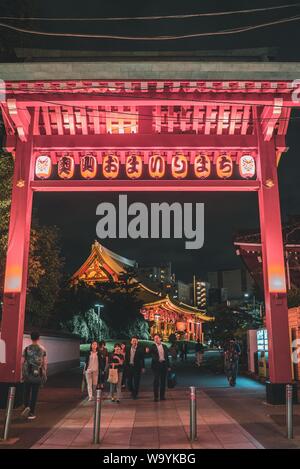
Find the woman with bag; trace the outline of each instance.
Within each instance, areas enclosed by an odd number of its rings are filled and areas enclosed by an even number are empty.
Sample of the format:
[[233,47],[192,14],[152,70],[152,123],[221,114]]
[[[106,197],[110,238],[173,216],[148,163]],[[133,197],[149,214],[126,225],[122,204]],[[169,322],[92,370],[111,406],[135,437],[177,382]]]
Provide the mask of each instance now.
[[[114,348],[114,352],[112,354],[110,358],[109,365],[109,372],[108,381],[110,384],[110,397],[112,402],[120,403],[122,381],[124,364],[124,356],[123,356],[120,344],[115,344]],[[116,393],[116,398],[114,397]]]
[[98,349],[98,344],[96,340],[91,343],[90,349],[86,357],[84,372],[85,374],[87,385],[89,399],[87,400],[91,401],[93,400],[93,396],[97,387],[99,383],[99,374],[101,369],[100,356]]

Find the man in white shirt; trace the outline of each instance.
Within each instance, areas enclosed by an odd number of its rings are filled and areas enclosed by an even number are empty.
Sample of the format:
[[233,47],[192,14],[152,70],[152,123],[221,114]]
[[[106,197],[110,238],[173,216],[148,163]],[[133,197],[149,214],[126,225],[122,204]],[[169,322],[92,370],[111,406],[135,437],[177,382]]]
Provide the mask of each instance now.
[[154,396],[154,400],[156,403],[159,399],[161,400],[165,400],[166,380],[167,376],[167,372],[170,370],[169,365],[169,359],[168,350],[166,346],[162,344],[160,336],[157,334],[155,334],[154,339],[154,345],[150,348],[150,353],[152,357],[152,362],[151,366],[154,376],[153,386]]

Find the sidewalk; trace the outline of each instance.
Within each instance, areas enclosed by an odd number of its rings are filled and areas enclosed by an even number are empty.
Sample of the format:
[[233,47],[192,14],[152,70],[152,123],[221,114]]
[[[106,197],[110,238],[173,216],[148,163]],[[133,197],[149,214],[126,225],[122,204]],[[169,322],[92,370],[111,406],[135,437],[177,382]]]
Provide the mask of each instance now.
[[139,400],[133,401],[128,397],[122,400],[120,404],[112,403],[108,400],[103,400],[101,419],[100,445],[92,445],[94,403],[85,400],[65,417],[39,441],[32,447],[36,449],[73,449],[89,449],[93,448],[104,449],[128,448],[133,449],[143,448],[148,449],[190,449],[194,448],[209,449],[231,449],[235,448],[252,449],[263,448],[260,444],[219,406],[202,391],[198,391],[198,440],[191,444],[189,440],[189,397],[187,391],[180,389],[168,391],[168,400],[157,403],[153,402],[153,394],[149,392],[142,392]]
[[[244,376],[239,376],[235,388],[230,388],[223,373],[214,373],[210,367],[196,368],[192,358],[186,362],[176,364],[177,379],[178,383],[175,389],[167,391],[168,400],[158,403],[153,403],[152,384],[153,378],[148,362],[146,372],[142,377],[140,399],[136,402],[128,398],[128,393],[124,393],[124,397],[119,405],[105,400],[102,409],[101,448],[192,448],[188,439],[189,427],[189,409],[188,392],[189,386],[196,386],[198,399],[198,440],[192,447],[209,448],[224,448],[257,447],[257,441],[265,448],[282,448],[291,449],[300,448],[300,405],[294,405],[294,440],[286,439],[285,414],[285,406],[269,406],[265,404],[265,386]],[[37,419],[31,422],[25,420],[20,417],[21,409],[15,409],[13,413],[10,437],[19,439],[12,445],[1,443],[0,449],[11,448],[52,447],[67,448],[71,447],[98,448],[91,444],[93,419],[93,403],[82,401],[80,387],[83,369],[77,368],[56,376],[50,377],[46,387],[41,390],[37,408]],[[5,412],[0,410],[0,428],[3,428]]]

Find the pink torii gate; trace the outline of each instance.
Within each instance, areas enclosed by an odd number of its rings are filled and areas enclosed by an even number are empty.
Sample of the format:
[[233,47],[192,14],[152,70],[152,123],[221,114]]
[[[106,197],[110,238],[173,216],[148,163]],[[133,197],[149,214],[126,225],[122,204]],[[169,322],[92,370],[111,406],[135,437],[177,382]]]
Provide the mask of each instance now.
[[[20,379],[30,233],[33,193],[40,191],[232,191],[254,191],[258,193],[262,246],[266,317],[269,340],[270,389],[278,388],[291,381],[291,360],[288,325],[285,268],[277,174],[277,166],[282,152],[286,150],[285,139],[291,107],[295,105],[292,98],[293,85],[288,81],[209,81],[124,80],[119,82],[98,80],[54,81],[12,81],[6,83],[6,100],[1,105],[6,131],[5,148],[14,153],[15,161],[5,278],[1,344],[6,356],[5,362],[0,364],[0,383],[18,383]],[[115,154],[121,166],[125,164],[129,154],[140,154],[145,169],[153,153],[162,155],[168,168],[178,153],[183,154],[191,172],[198,154],[207,155],[213,168],[218,162],[218,156],[226,154],[235,169],[244,155],[252,155],[256,168],[255,175],[248,179],[233,176],[221,178],[214,174],[182,178],[176,173],[157,179],[143,176],[133,180],[125,176],[108,179],[98,174],[93,180],[77,176],[69,179],[62,179],[57,176],[39,180],[35,175],[35,163],[39,155],[49,156],[54,167],[65,154],[71,155],[77,167],[85,154],[94,155],[100,169],[105,154]]]

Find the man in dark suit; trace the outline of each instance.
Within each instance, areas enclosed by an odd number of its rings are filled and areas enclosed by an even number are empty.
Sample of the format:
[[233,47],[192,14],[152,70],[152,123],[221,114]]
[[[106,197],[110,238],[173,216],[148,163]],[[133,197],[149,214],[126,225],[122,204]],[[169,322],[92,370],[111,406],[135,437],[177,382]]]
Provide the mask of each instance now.
[[127,379],[128,387],[133,399],[137,399],[138,396],[141,374],[145,370],[144,351],[143,347],[138,344],[138,338],[135,336],[131,338],[131,347],[126,348],[125,361],[125,371]]
[[156,403],[159,399],[161,400],[165,400],[166,380],[167,376],[167,372],[170,370],[169,365],[169,361],[168,350],[166,346],[161,343],[161,339],[159,335],[155,333],[154,340],[154,344],[150,349],[150,353],[152,357],[152,362],[151,366],[154,376],[153,386],[154,394],[154,400]]

